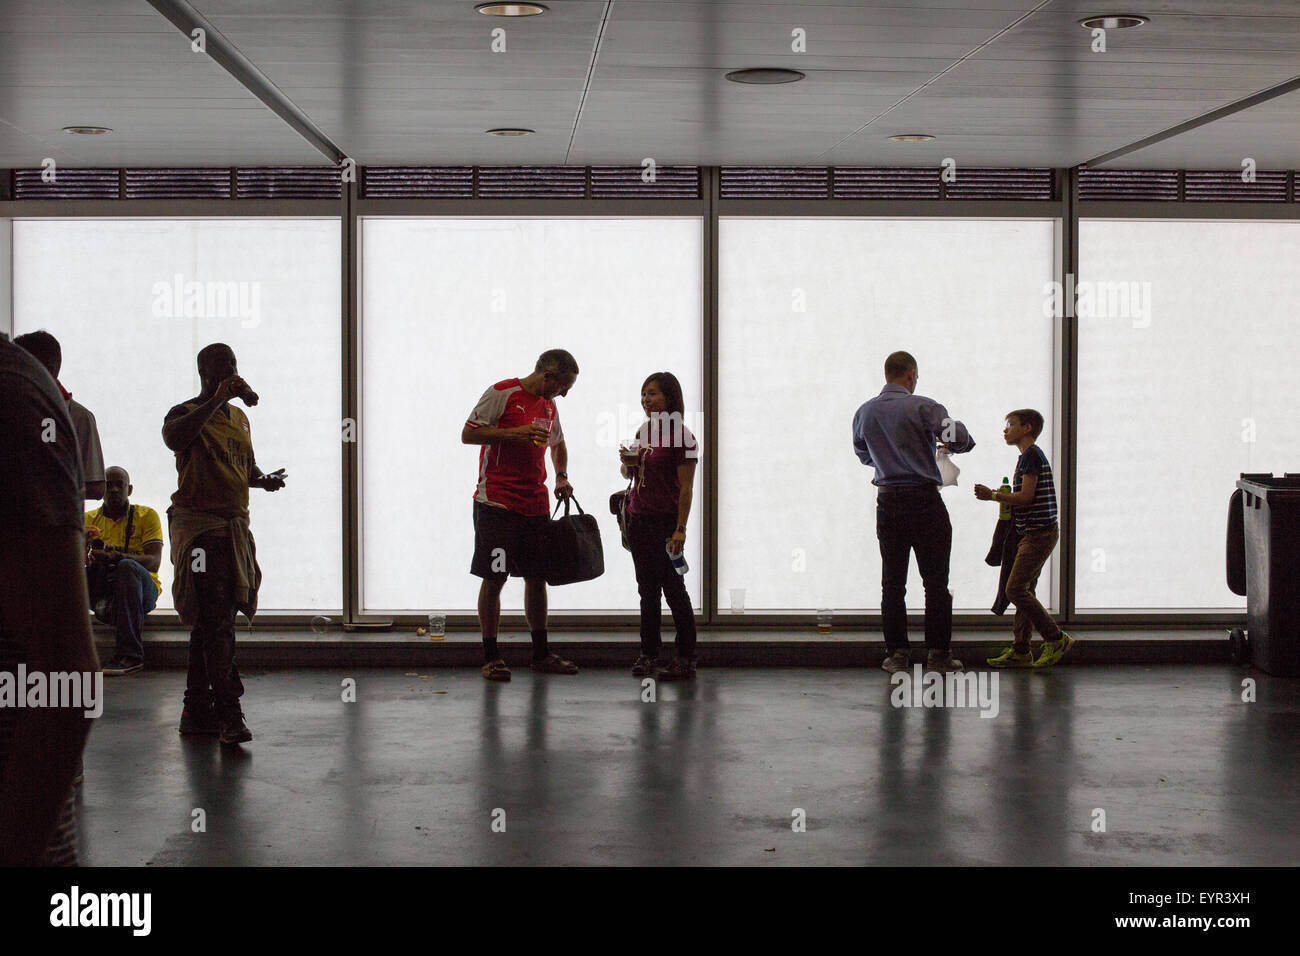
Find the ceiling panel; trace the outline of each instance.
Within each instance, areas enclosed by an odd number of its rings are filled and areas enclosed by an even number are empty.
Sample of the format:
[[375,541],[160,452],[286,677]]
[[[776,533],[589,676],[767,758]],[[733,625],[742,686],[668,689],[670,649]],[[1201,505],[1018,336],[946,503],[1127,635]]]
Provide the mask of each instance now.
[[[886,137],[905,128],[936,134],[934,143],[918,144],[914,152],[928,162],[948,156],[972,165],[1003,164],[1013,155],[1028,165],[1072,166],[1300,74],[1300,5],[1254,4],[1256,16],[1211,14],[1216,4],[1184,2],[1166,5],[1179,11],[1156,16],[1142,28],[1109,31],[1106,52],[1092,52],[1090,32],[1077,24],[1078,18],[1097,11],[1097,5],[1063,0],[1038,11],[888,112],[867,117],[861,129],[822,157],[837,163],[875,162],[893,146]],[[1293,160],[1300,164],[1300,135],[1296,135]],[[1295,16],[1268,16],[1285,8]],[[1294,119],[1291,132],[1300,133]]]
[[1297,119],[1300,115],[1300,92],[1293,92],[1179,135],[1174,138],[1123,156],[1101,168],[1176,168],[1241,170],[1243,158],[1254,159],[1256,169],[1300,169],[1300,160],[1297,156]]
[[[1140,29],[1109,32],[1107,52],[1094,54],[1078,18],[1098,12],[1096,0],[790,0],[776,3],[696,0],[552,0],[550,14],[520,21],[483,17],[469,0],[192,0],[196,8],[346,154],[370,164],[637,164],[647,155],[662,163],[932,165],[952,156],[960,165],[1073,165],[1300,75],[1300,0],[1153,0],[1120,6],[1152,18]],[[143,0],[0,0],[0,165],[33,166],[49,155],[65,165],[243,165],[324,162],[322,157],[208,57],[190,52],[186,38]],[[1232,169],[1250,149],[1263,168],[1300,167],[1300,112],[1293,94],[1123,158],[1117,164]],[[798,84],[758,87],[728,83],[726,71],[759,65],[790,66],[808,73]],[[112,126],[116,132],[103,138],[69,138],[59,128],[78,123]],[[528,138],[490,138],[485,129],[521,125],[538,131]],[[889,134],[920,131],[937,136],[931,144],[896,144]],[[494,28],[505,28],[506,53],[491,52]],[[807,53],[790,50],[794,29],[806,31]]]
[[[4,0],[0,5],[0,167],[36,167],[48,156],[63,166],[290,164],[324,162],[321,156],[206,55],[192,52],[188,40],[142,0]],[[73,136],[60,131],[69,125],[103,125],[115,131],[103,136]]]
[[[564,163],[606,6],[603,0],[577,0],[552,4],[552,12],[542,17],[506,20],[476,14],[473,2],[394,0],[389,2],[221,0],[198,0],[194,6],[248,57],[347,154],[365,163]],[[537,130],[537,135],[519,138],[488,137],[487,128],[523,127]],[[504,29],[505,52],[492,52],[493,29]]]

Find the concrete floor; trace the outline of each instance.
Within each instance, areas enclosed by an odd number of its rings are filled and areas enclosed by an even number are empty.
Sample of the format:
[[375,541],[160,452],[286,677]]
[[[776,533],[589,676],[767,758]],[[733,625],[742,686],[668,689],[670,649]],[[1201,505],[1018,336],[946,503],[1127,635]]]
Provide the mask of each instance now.
[[[250,671],[244,705],[255,740],[239,748],[176,734],[184,673],[160,670],[106,680],[107,705],[87,745],[82,864],[92,865],[456,864],[1033,865],[1294,865],[1300,861],[1300,786],[1300,682],[1226,666],[1079,667],[1000,674],[997,717],[981,718],[977,709],[902,709],[891,706],[889,677],[877,669],[702,669],[694,685],[659,684],[657,703],[642,702],[640,682],[622,669],[590,669],[573,678],[516,669],[511,684],[487,684],[473,668]],[[357,703],[340,702],[343,678],[356,679]],[[1242,703],[1242,679],[1256,680],[1258,703]],[[806,811],[807,832],[791,831],[796,807]],[[191,831],[196,807],[206,813],[206,833]],[[505,810],[505,833],[492,832],[493,811]],[[1106,833],[1092,831],[1095,809],[1105,810]]]

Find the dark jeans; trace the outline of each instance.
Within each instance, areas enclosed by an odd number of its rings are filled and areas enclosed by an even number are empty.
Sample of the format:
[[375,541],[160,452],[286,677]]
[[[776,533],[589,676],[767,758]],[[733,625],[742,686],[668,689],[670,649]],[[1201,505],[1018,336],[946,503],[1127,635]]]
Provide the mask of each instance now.
[[232,538],[204,534],[195,539],[191,548],[201,548],[205,553],[205,569],[192,575],[198,606],[198,619],[190,634],[189,659],[185,703],[186,707],[201,706],[211,701],[219,716],[240,712],[239,700],[244,691],[235,663],[236,571]]
[[657,660],[661,649],[661,592],[669,605],[676,630],[676,650],[679,657],[694,660],[696,656],[696,626],[691,602],[682,577],[673,568],[665,546],[677,527],[677,516],[673,514],[628,514],[627,531],[640,597],[640,628],[641,654]]
[[116,644],[115,657],[137,661],[143,661],[142,627],[144,617],[155,608],[158,594],[153,580],[148,570],[138,562],[123,558],[113,567],[101,561],[86,568],[90,603],[92,610],[101,599],[109,602],[104,616],[97,615],[104,623],[114,624],[116,632]]
[[883,487],[878,488],[877,509],[877,533],[882,560],[882,613],[885,642],[890,653],[908,648],[905,594],[911,551],[915,550],[925,592],[925,644],[929,650],[946,651],[950,650],[952,625],[952,597],[948,587],[952,532],[950,520],[936,485]]

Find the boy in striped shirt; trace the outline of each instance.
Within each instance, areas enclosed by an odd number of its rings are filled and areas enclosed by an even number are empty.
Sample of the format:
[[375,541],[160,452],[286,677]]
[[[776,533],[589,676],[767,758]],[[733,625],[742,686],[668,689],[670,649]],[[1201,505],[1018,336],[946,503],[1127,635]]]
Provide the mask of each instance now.
[[[1016,531],[1020,537],[1017,553],[1006,584],[1006,596],[1016,607],[1013,629],[1013,645],[986,662],[992,667],[1049,667],[1059,662],[1077,641],[1062,631],[1036,597],[1035,588],[1042,568],[1059,540],[1057,505],[1051,467],[1045,454],[1035,443],[1044,428],[1044,417],[1034,409],[1020,409],[1007,414],[1003,435],[1007,444],[1016,446],[1021,453],[1015,468],[1012,492],[995,490],[983,485],[975,485],[976,498],[1011,504]],[[1035,628],[1043,638],[1042,651],[1035,661],[1029,644]]]

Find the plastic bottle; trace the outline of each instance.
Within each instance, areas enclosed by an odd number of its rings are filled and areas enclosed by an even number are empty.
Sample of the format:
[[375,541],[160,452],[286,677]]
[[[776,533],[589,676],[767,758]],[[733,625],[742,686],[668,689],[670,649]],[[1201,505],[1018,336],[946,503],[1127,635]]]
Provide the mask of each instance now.
[[678,574],[684,576],[689,569],[684,554],[684,549],[681,553],[674,554],[671,547],[671,539],[667,539],[666,549],[673,567]]
[[[1012,506],[1004,501],[1000,505],[999,520],[1009,520],[1012,516]],[[1004,476],[999,490],[1008,493],[1012,491],[1008,477]]]

